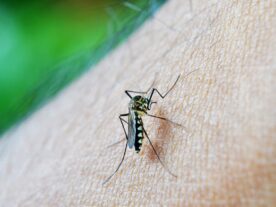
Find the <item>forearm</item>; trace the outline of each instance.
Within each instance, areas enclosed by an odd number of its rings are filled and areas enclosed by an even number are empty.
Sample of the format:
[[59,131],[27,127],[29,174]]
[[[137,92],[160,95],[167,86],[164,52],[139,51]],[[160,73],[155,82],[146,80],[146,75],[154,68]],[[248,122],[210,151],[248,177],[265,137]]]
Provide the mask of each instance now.
[[[1,141],[0,176],[0,203],[7,205],[45,206],[134,205],[154,205],[161,204],[171,206],[271,206],[276,205],[275,197],[276,187],[275,145],[276,111],[275,83],[276,79],[275,68],[276,44],[275,1],[234,2],[205,3],[193,1],[193,11],[189,14],[189,5],[180,0],[174,0],[165,5],[153,20],[145,25],[123,45],[118,48],[96,67],[70,86],[51,102],[38,111],[17,128],[5,135]],[[105,187],[101,183],[114,171],[122,156],[124,143],[110,148],[105,147],[125,137],[117,115],[127,112],[128,97],[124,93],[125,89],[145,91],[154,81],[154,87],[165,92],[180,73],[181,78],[172,92],[164,100],[156,98],[158,104],[153,106],[152,114],[161,115],[183,125],[187,128],[175,127],[159,120],[145,119],[145,126],[164,163],[179,177],[170,177],[157,161],[149,145],[145,144],[144,155],[140,157],[130,149],[120,170]],[[198,70],[186,77],[185,75],[198,68]],[[160,19],[172,27],[165,26]]]

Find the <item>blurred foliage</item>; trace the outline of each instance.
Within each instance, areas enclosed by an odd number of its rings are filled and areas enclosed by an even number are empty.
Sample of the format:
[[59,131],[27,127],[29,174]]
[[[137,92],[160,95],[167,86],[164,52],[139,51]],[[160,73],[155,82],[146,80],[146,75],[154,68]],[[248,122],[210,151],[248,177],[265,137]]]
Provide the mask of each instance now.
[[40,1],[28,0],[23,1],[17,0],[2,0],[0,3],[0,134],[17,121],[21,119],[54,95],[67,84],[98,61],[113,48],[122,41],[146,19],[151,16],[165,0],[130,0],[128,1],[118,0],[40,0]]

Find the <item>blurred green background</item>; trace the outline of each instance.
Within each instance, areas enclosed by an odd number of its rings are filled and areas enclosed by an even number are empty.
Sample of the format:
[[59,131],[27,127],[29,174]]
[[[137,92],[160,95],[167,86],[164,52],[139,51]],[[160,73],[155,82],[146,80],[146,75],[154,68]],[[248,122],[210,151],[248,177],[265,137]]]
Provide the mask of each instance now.
[[0,1],[0,134],[29,114],[52,97],[67,84],[93,65],[94,65],[112,49],[117,45],[124,40],[161,6],[165,0],[131,0],[127,1],[119,0],[44,0],[37,1],[31,0],[26,1],[14,0]]

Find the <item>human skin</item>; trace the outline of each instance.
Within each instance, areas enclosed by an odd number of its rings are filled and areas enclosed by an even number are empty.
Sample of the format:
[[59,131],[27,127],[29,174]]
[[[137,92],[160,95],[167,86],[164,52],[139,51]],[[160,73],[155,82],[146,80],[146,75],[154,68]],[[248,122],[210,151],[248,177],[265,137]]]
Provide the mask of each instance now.
[[[192,1],[192,6],[182,0],[172,0],[163,7],[152,20],[148,22],[126,42],[109,55],[93,69],[74,82],[49,103],[43,107],[18,126],[5,134],[0,141],[0,206],[276,206],[276,98],[275,91],[276,73],[275,68],[276,46],[276,1]],[[122,158],[125,143],[121,142],[113,146],[108,146],[125,138],[118,118],[119,114],[128,112],[129,99],[124,93],[125,89],[143,91],[152,85],[165,93],[180,73],[180,78],[171,93],[164,100],[154,94],[155,104],[149,113],[165,117],[182,125],[182,128],[161,120],[145,117],[145,128],[163,162],[178,178],[172,177],[161,165],[147,141],[144,140],[142,153],[138,155],[133,149],[127,151],[126,157],[120,169],[108,183],[101,185],[114,171]]]

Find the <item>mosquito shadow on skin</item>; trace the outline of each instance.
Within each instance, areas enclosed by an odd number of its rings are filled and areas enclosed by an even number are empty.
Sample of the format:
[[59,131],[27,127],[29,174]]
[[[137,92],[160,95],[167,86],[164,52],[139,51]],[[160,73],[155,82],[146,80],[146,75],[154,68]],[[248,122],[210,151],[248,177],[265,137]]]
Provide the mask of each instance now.
[[[163,120],[155,118],[150,118],[152,122],[155,127],[153,127],[154,132],[149,132],[149,137],[157,153],[160,156],[161,160],[164,155],[166,150],[165,149],[167,144],[172,138],[173,137],[172,130],[173,125],[170,122]],[[146,150],[145,148],[145,153],[149,160],[154,162],[158,162],[158,159],[154,151],[151,146],[147,140]],[[156,111],[154,115],[167,118],[166,114],[160,109]],[[150,129],[146,130],[149,131],[149,130]]]

